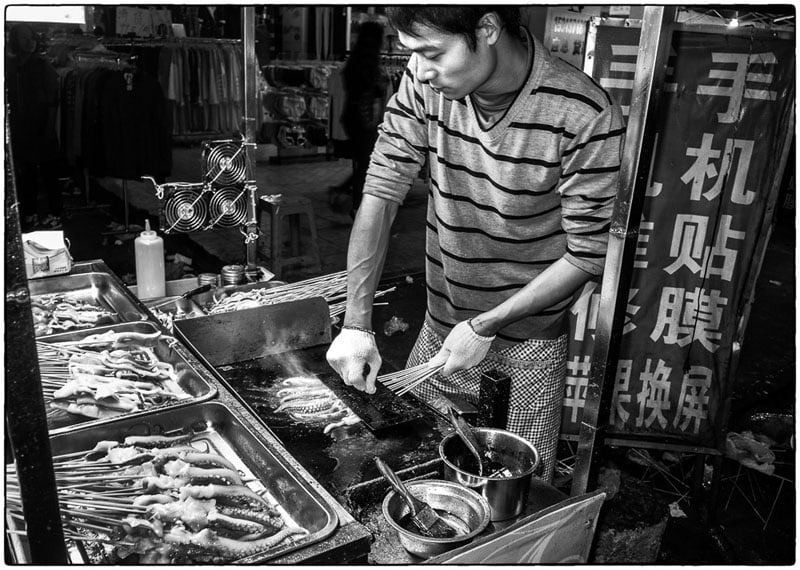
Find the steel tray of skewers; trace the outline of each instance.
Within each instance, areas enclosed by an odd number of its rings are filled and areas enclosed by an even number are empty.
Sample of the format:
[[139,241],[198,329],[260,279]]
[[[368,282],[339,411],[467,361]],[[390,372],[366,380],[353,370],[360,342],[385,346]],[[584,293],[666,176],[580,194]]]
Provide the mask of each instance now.
[[[129,418],[102,426],[50,437],[61,518],[71,562],[83,564],[154,564],[257,563],[267,561],[329,537],[338,525],[338,516],[306,480],[278,457],[254,432],[237,418],[229,407],[219,402],[205,402],[186,409],[161,411],[143,418]],[[7,529],[17,563],[29,561],[23,513],[15,466],[6,465],[6,507]]]
[[89,272],[38,279],[29,281],[35,334],[37,337],[125,322],[133,322],[146,319],[147,314],[139,303],[133,299],[123,284],[111,272],[89,271]]
[[44,399],[47,410],[48,429],[54,434],[73,429],[78,425],[96,425],[109,422],[126,415],[142,415],[158,409],[184,406],[209,399],[216,394],[217,389],[210,372],[175,338],[166,334],[152,322],[137,322],[100,327],[88,330],[41,337],[36,341]]
[[[328,305],[331,318],[335,319],[344,313],[346,303],[347,271],[341,271],[292,283],[276,282],[263,282],[234,286],[219,287],[209,292],[194,296],[189,300],[176,299],[173,303],[158,307],[150,307],[150,311],[168,330],[172,329],[175,320],[183,320],[193,318],[207,318],[239,311],[306,299],[323,298]],[[376,291],[375,298],[377,299],[394,290],[390,289]]]

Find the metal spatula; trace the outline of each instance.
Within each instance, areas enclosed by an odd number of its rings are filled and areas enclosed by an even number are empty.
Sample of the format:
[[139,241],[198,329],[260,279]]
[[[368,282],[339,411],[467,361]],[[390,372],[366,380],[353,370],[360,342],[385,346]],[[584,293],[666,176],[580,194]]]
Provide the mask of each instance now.
[[400,479],[380,457],[375,457],[376,465],[383,476],[397,493],[401,495],[409,507],[411,521],[423,536],[435,538],[449,538],[457,535],[457,530],[449,525],[446,521],[439,516],[434,509],[411,494]]

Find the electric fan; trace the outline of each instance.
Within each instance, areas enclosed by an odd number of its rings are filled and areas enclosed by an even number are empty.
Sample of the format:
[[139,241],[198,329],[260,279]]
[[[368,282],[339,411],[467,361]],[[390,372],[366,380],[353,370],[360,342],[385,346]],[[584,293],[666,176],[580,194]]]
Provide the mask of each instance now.
[[164,202],[161,210],[162,214],[162,228],[165,233],[185,233],[197,231],[203,229],[208,217],[208,206],[202,185],[195,185],[197,188],[180,187],[166,190],[164,197]]
[[233,227],[245,223],[247,215],[246,188],[230,187],[213,189],[209,202],[209,225],[216,227]]
[[246,153],[244,144],[233,141],[213,141],[204,143],[202,158],[205,182],[218,186],[228,186],[244,183],[247,172]]

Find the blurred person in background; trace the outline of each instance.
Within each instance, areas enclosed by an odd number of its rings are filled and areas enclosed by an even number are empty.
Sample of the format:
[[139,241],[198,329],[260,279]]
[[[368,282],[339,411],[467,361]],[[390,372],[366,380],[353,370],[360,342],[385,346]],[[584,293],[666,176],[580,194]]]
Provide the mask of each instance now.
[[384,36],[383,26],[376,22],[367,21],[359,25],[357,39],[343,70],[343,79],[345,91],[345,101],[341,119],[342,124],[351,144],[353,165],[353,174],[346,182],[334,190],[333,204],[335,209],[350,201],[341,199],[349,195],[352,201],[349,208],[349,214],[353,218],[360,205],[362,193],[371,154],[378,136],[378,127],[383,117],[389,80],[380,59]]

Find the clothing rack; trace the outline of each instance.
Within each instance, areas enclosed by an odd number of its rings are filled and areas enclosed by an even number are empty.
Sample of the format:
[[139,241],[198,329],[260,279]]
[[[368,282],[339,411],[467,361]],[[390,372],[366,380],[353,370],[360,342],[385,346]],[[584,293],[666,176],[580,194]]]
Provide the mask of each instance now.
[[101,41],[103,48],[122,53],[137,53],[140,57],[139,69],[157,78],[167,101],[168,112],[171,117],[171,136],[175,142],[182,141],[224,137],[240,131],[242,96],[241,84],[243,77],[242,51],[244,47],[242,40],[219,38],[167,38],[153,39],[131,38],[108,38]]
[[100,39],[99,44],[111,47],[125,46],[129,47],[138,46],[151,46],[158,47],[190,44],[203,45],[235,45],[243,43],[241,39],[218,38],[207,38],[188,37],[184,38],[161,38],[157,39],[137,38],[112,38]]
[[[138,72],[140,60],[139,55],[114,51],[99,45],[92,49],[72,50],[69,55],[72,66],[80,69],[95,68],[121,72],[127,91],[133,91],[136,72]],[[124,212],[123,227],[119,229],[102,232],[102,236],[120,236],[120,239],[128,239],[133,236],[135,229],[131,225],[129,195],[129,179],[124,177],[119,177],[121,182],[122,198]],[[84,166],[83,171],[86,207],[103,208],[108,207],[108,204],[98,204],[92,205],[90,196],[91,182],[91,175],[88,168]],[[117,45],[131,45],[130,40]]]
[[380,60],[382,64],[391,65],[401,65],[405,66],[408,62],[408,61],[411,56],[411,52],[407,53],[390,53],[380,54]]
[[[110,68],[123,70],[135,68],[138,56],[114,52],[98,51],[74,51],[72,54],[73,60],[79,65],[88,63],[94,66],[109,66]],[[131,233],[129,213],[128,188],[127,179],[122,179],[122,198],[124,210],[124,227],[120,230],[104,232],[100,235],[123,235]],[[87,183],[85,188],[87,205],[89,201],[89,184]],[[132,77],[130,77],[128,91],[132,90]]]
[[78,64],[89,63],[93,65],[102,65],[117,66],[120,70],[129,67],[135,67],[138,60],[138,56],[114,52],[96,51],[76,51],[72,52],[72,60]]

